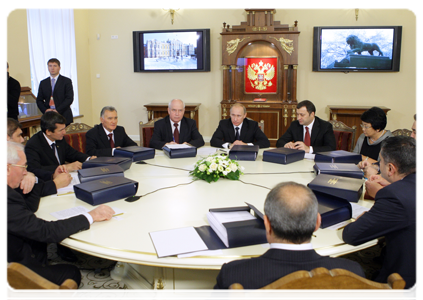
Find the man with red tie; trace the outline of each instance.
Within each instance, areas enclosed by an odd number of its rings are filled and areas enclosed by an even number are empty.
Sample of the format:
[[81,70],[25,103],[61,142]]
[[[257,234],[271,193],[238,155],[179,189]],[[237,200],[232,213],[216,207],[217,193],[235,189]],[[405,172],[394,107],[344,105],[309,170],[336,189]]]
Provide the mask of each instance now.
[[298,103],[296,113],[297,111],[297,120],[291,123],[291,124],[287,131],[279,138],[276,144],[276,147],[282,147],[301,150],[311,154],[316,152],[331,151],[336,150],[336,141],[332,124],[315,116],[315,112],[316,110],[314,105],[310,100],[305,100]]
[[168,106],[168,111],[169,115],[155,123],[154,130],[149,147],[157,149],[161,149],[168,144],[188,144],[198,148],[204,145],[204,140],[197,128],[195,120],[184,117],[185,105],[183,101],[179,99],[173,99]]

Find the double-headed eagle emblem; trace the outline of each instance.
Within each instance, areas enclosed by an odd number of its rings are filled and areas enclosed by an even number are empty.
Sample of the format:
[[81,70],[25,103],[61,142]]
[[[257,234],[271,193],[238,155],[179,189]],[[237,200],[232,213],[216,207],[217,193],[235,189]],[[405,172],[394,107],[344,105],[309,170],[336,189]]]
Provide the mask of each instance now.
[[261,60],[258,64],[254,63],[248,66],[247,75],[251,85],[255,89],[260,90],[264,90],[273,85],[271,81],[275,75],[275,68],[272,64],[268,63],[263,63]]

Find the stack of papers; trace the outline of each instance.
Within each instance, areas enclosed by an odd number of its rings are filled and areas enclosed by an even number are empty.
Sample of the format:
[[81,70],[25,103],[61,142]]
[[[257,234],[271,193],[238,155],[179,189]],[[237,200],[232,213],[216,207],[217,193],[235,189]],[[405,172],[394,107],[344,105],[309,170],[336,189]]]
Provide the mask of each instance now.
[[181,149],[191,148],[195,147],[190,145],[184,144],[169,144],[165,146],[170,149]]
[[60,187],[57,191],[57,194],[58,196],[67,194],[74,193],[74,191],[73,186],[80,183],[79,177],[77,172],[70,172],[72,173],[68,173],[71,175],[72,179],[69,185],[65,187],[61,188]]
[[207,212],[207,218],[210,225],[215,232],[226,246],[229,247],[228,235],[225,226],[222,224],[233,222],[243,221],[256,219],[257,218],[247,211],[235,211],[231,212]]

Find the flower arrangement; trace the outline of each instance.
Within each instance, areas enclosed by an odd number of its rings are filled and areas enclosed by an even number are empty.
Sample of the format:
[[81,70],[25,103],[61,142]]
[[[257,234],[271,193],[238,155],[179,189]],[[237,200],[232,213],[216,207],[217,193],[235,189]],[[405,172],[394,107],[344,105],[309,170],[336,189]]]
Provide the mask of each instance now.
[[240,175],[242,175],[244,168],[238,164],[238,162],[229,158],[229,157],[224,154],[213,154],[196,162],[194,165],[194,170],[189,172],[193,177],[207,181],[208,183],[215,182],[221,177],[226,178],[232,180],[239,180]]

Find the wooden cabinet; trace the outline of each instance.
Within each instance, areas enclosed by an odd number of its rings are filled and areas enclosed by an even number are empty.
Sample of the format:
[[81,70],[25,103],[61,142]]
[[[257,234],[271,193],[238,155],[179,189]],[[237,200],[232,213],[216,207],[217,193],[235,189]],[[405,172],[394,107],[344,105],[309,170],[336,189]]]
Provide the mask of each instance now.
[[[148,121],[149,121],[155,118],[162,117],[166,117],[168,114],[168,103],[150,103],[143,106],[146,107],[148,114]],[[201,103],[185,103],[185,111],[184,116],[195,120],[197,124],[197,128],[199,128],[199,117],[198,110]]]
[[[223,23],[222,40],[223,94],[221,104],[221,119],[229,118],[229,108],[236,103],[242,103],[247,109],[248,117],[258,122],[264,120],[264,131],[274,148],[278,138],[286,131],[292,121],[296,119],[297,89],[298,43],[299,33],[296,20],[293,28],[272,19],[276,11],[272,9],[246,9],[248,21],[231,27]],[[277,58],[274,67],[275,71],[274,91],[270,92],[258,88],[252,92],[247,92],[246,85],[255,85],[252,83],[267,80],[267,71],[257,70],[257,80],[248,80],[247,58]],[[266,99],[266,102],[254,102],[256,98]]]

